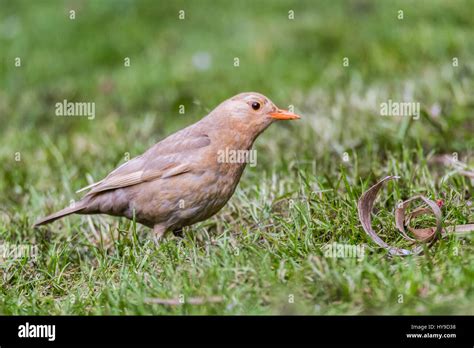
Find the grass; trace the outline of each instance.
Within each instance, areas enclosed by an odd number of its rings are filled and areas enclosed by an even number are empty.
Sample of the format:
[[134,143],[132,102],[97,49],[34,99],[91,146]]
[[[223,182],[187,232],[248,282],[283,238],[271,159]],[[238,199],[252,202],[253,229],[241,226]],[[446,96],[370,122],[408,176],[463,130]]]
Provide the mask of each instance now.
[[[473,166],[474,131],[473,34],[474,22],[467,1],[421,1],[245,2],[174,2],[157,4],[151,1],[11,2],[0,0],[0,60],[0,139],[0,241],[5,245],[37,245],[38,259],[7,257],[0,261],[0,314],[474,314],[474,255],[471,235],[446,237],[422,256],[390,257],[366,236],[357,217],[357,199],[377,180],[389,174],[402,176],[398,182],[389,183],[379,195],[373,225],[386,241],[398,246],[406,246],[397,233],[392,213],[397,202],[420,193],[443,202],[444,225],[474,222],[471,181],[429,161],[436,154],[454,153]],[[165,136],[199,119],[224,99],[248,89],[264,93],[280,106],[292,105],[305,117],[299,122],[274,125],[257,140],[258,166],[248,167],[234,196],[219,215],[186,229],[183,238],[171,236],[158,246],[152,242],[148,229],[127,220],[103,216],[66,218],[38,231],[30,227],[37,218],[61,208],[79,197],[73,193],[93,179],[100,179],[128,156],[136,156]],[[420,102],[423,115],[418,120],[380,116],[380,103],[390,99]],[[96,119],[55,117],[54,104],[63,100],[96,102]],[[333,242],[365,246],[365,258],[327,258],[322,247]],[[171,306],[147,303],[147,298],[180,298],[222,296],[223,302],[201,305],[186,304]],[[211,58],[209,70],[198,70],[191,61],[201,51]],[[186,9],[186,20],[178,21],[178,10]],[[70,8],[77,9],[75,21],[68,18]],[[123,67],[123,57],[131,57],[131,67]],[[13,65],[16,56],[23,60],[20,69]],[[288,20],[288,10],[295,10],[295,21]],[[234,57],[240,57],[240,67],[233,67]],[[349,67],[342,67],[343,57],[349,57]],[[186,114],[179,115],[179,105],[185,105]],[[404,20],[397,19],[399,9],[404,10]],[[455,56],[460,62],[456,68],[451,62]]]

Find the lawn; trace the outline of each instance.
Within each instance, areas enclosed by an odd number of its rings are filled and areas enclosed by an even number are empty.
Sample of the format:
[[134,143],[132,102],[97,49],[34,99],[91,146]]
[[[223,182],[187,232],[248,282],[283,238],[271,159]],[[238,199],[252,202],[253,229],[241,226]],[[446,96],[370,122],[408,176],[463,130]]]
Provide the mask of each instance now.
[[[399,175],[400,179],[386,184],[379,194],[373,214],[373,227],[390,245],[411,248],[395,229],[394,210],[399,201],[420,194],[442,203],[443,226],[474,223],[473,180],[432,160],[447,153],[474,168],[474,19],[471,1],[150,1],[0,1],[0,245],[3,251],[22,248],[37,251],[37,255],[0,253],[0,314],[325,314],[474,314],[474,234],[447,235],[420,255],[392,256],[373,242],[364,231],[358,217],[357,202],[361,194],[386,175]],[[106,176],[113,168],[140,154],[162,138],[200,119],[225,99],[244,91],[262,92],[282,108],[294,107],[303,117],[300,121],[273,124],[256,142],[258,166],[247,168],[233,197],[216,216],[186,229],[182,236],[169,235],[160,245],[154,243],[147,228],[125,219],[103,216],[71,216],[36,230],[31,227],[34,221],[81,198],[75,191]],[[95,103],[95,117],[56,117],[55,104],[64,100]],[[420,103],[420,117],[381,116],[381,104],[390,100]],[[325,247],[334,243],[364,248],[363,257],[328,257]],[[432,217],[420,217],[413,223],[421,228],[434,225]]]

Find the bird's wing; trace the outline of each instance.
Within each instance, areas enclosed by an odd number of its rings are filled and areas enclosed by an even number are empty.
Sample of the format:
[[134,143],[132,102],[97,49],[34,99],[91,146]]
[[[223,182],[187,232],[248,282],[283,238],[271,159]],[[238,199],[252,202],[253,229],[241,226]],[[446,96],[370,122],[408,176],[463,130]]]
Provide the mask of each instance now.
[[193,151],[211,144],[208,135],[193,135],[184,133],[187,136],[175,137],[169,137],[156,144],[143,154],[125,163],[117,168],[101,181],[90,185],[78,191],[79,192],[89,189],[93,189],[86,194],[91,195],[100,192],[125,187],[160,178],[167,178],[188,172],[192,170],[192,163],[195,158]]

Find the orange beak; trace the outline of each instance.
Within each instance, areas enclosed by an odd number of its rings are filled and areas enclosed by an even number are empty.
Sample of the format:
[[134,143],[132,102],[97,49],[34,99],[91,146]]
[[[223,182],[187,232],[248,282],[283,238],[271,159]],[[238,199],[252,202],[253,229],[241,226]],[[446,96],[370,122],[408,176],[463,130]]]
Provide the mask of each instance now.
[[279,110],[276,112],[269,113],[269,116],[275,119],[280,120],[291,120],[298,119],[302,118],[298,115],[285,110]]

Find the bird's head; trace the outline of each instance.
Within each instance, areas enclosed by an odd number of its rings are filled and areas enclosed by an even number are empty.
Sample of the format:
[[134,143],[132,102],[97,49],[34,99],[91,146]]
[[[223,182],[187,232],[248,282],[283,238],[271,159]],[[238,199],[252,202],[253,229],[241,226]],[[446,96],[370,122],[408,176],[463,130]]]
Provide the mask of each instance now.
[[278,108],[270,99],[263,95],[255,92],[248,92],[246,93],[241,93],[223,102],[212,112],[214,120],[219,123],[224,122],[237,131],[241,129],[250,134],[257,136],[276,120],[292,120],[301,118],[297,114]]

